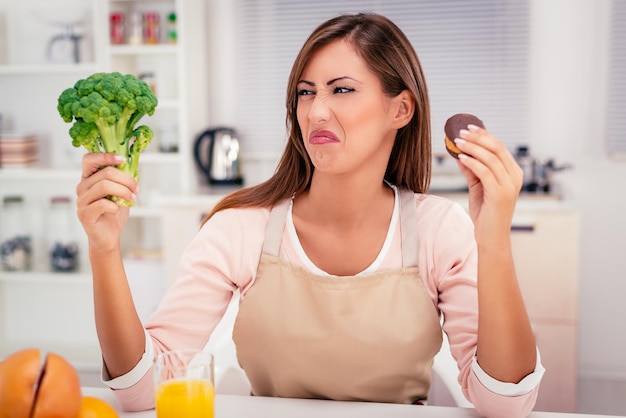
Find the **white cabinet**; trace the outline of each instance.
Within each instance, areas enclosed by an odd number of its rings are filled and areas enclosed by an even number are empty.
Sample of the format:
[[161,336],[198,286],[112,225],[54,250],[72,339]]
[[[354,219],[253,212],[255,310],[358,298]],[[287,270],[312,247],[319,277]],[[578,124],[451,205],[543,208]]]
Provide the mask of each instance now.
[[[206,2],[202,0],[70,0],[48,7],[40,0],[25,0],[18,2],[0,0],[0,99],[1,129],[32,134],[38,138],[40,162],[34,167],[0,167],[0,196],[21,193],[26,199],[31,217],[36,259],[34,270],[24,273],[0,272],[0,357],[26,346],[35,346],[65,355],[83,370],[92,371],[99,366],[99,352],[94,329],[90,274],[85,245],[83,241],[80,272],[71,274],[51,273],[47,267],[45,250],[40,247],[45,228],[45,211],[49,196],[60,194],[75,196],[75,187],[80,178],[80,162],[85,150],[72,147],[68,132],[71,125],[62,121],[56,109],[58,95],[77,80],[97,71],[117,71],[139,75],[151,74],[159,104],[153,116],[144,116],[140,123],[150,126],[155,133],[153,142],[140,159],[140,195],[124,233],[122,246],[125,254],[150,254],[150,260],[129,260],[130,280],[151,276],[161,285],[166,280],[161,274],[154,274],[155,268],[162,272],[161,247],[161,196],[177,197],[194,193],[197,188],[191,145],[197,132],[207,125],[208,111],[207,99]],[[62,6],[80,8],[84,17],[81,27],[83,51],[81,63],[50,63],[45,57],[45,48],[54,28],[30,18],[34,10],[57,9]],[[134,12],[156,12],[160,19],[161,35],[159,43],[135,45],[110,43],[110,12],[122,12],[129,16]],[[171,12],[176,14],[177,43],[169,43],[166,37],[166,18]],[[15,18],[27,26],[22,28],[16,26]],[[24,30],[34,30],[31,36],[24,36]],[[25,44],[24,55],[17,54]],[[170,145],[162,152],[166,139]]]
[[[134,232],[152,230],[159,211],[157,203],[161,195],[174,196],[194,193],[198,188],[191,149],[195,135],[207,125],[208,111],[207,99],[206,2],[199,0],[69,0],[58,6],[79,8],[83,17],[81,25],[83,56],[87,60],[77,64],[48,62],[44,56],[48,38],[56,32],[32,16],[35,10],[44,10],[41,0],[25,0],[19,3],[0,0],[0,116],[0,130],[32,134],[38,139],[39,159],[37,166],[17,169],[0,167],[0,195],[13,188],[24,194],[31,205],[43,211],[49,194],[55,194],[57,189],[75,194],[73,188],[67,188],[67,182],[76,183],[80,178],[80,161],[85,149],[72,147],[68,132],[71,125],[62,121],[56,109],[57,97],[66,88],[95,71],[117,71],[139,75],[151,74],[159,102],[154,115],[145,117],[139,122],[151,127],[155,133],[153,142],[140,157],[140,192],[138,204],[131,212],[134,224],[145,217],[151,225],[132,227],[125,244],[128,249],[145,244],[158,249],[158,232],[145,237],[135,236]],[[113,12],[121,12],[130,17],[135,12],[142,13],[155,12],[159,16],[162,35],[158,44],[110,44],[109,16]],[[176,14],[177,43],[169,43],[165,35],[167,15]],[[39,40],[35,46],[23,31],[27,29],[40,29],[45,35],[35,33],[30,37]],[[17,53],[24,42],[34,45],[21,55]],[[25,29],[13,22],[18,17]],[[165,147],[169,152],[160,152]]]
[[[187,118],[187,103],[184,52],[185,40],[184,26],[179,23],[183,3],[175,0],[157,0],[153,1],[139,0],[111,0],[98,2],[98,15],[105,34],[111,34],[111,23],[109,17],[115,13],[124,18],[126,36],[122,44],[111,44],[111,36],[105,36],[101,47],[103,67],[110,71],[134,74],[152,86],[159,101],[154,116],[145,116],[139,123],[149,125],[154,132],[153,141],[140,158],[140,185],[143,191],[139,197],[139,205],[150,206],[157,194],[168,194],[189,193],[190,184],[185,165],[188,161],[184,157],[190,154],[190,142]],[[147,25],[142,19],[149,15],[157,17],[157,43],[148,43],[140,40],[140,44],[130,44],[131,26],[134,15],[138,17],[140,24]],[[167,18],[171,14],[175,14],[177,18],[176,31],[178,35],[176,43],[171,43],[166,36]]]
[[512,243],[519,283],[522,291],[546,372],[543,379],[535,410],[546,411],[575,412],[577,407],[578,333],[578,320],[580,240],[580,216],[577,210],[564,208],[559,210],[518,211],[516,215],[517,222],[512,234]]

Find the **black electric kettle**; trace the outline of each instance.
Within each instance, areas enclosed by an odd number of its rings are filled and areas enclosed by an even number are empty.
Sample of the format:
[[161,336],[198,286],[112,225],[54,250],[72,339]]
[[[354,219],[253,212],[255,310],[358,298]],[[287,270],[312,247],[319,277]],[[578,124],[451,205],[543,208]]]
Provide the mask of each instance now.
[[215,127],[207,130],[203,132],[196,138],[194,146],[194,159],[199,169],[207,176],[209,184],[216,185],[243,185],[243,180],[240,170],[240,150],[238,138],[234,129],[227,127]]

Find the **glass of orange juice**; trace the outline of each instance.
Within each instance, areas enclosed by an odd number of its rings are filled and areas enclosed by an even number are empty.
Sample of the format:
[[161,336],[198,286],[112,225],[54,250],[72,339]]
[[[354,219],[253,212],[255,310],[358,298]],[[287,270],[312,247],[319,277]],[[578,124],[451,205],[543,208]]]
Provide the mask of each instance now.
[[211,353],[201,350],[192,350],[177,350],[161,353],[155,358],[154,371],[156,411],[157,418],[214,418],[214,401],[215,397],[214,382],[214,359]]

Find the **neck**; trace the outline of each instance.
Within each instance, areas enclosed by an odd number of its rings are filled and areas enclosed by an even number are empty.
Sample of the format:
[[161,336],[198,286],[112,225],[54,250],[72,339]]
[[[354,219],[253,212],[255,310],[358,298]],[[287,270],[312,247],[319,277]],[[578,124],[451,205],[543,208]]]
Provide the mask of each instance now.
[[340,224],[345,227],[361,225],[374,217],[390,214],[393,209],[394,194],[392,189],[382,181],[373,183],[370,177],[362,181],[353,177],[345,179],[335,177],[314,176],[312,181],[310,189],[295,199],[294,208],[299,214],[308,218],[316,217],[323,218],[323,222]]

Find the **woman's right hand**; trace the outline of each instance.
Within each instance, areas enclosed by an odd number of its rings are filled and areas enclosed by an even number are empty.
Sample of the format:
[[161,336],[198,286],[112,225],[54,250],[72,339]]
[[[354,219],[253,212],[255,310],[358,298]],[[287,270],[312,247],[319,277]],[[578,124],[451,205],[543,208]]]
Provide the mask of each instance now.
[[114,167],[124,161],[123,157],[114,154],[100,153],[87,153],[82,160],[82,179],[76,188],[77,200],[77,215],[88,237],[90,249],[98,251],[110,251],[119,247],[121,234],[128,219],[129,211],[128,207],[119,206],[114,202],[106,198],[106,196],[118,196],[128,201],[135,202],[138,191],[138,185],[133,177]]

